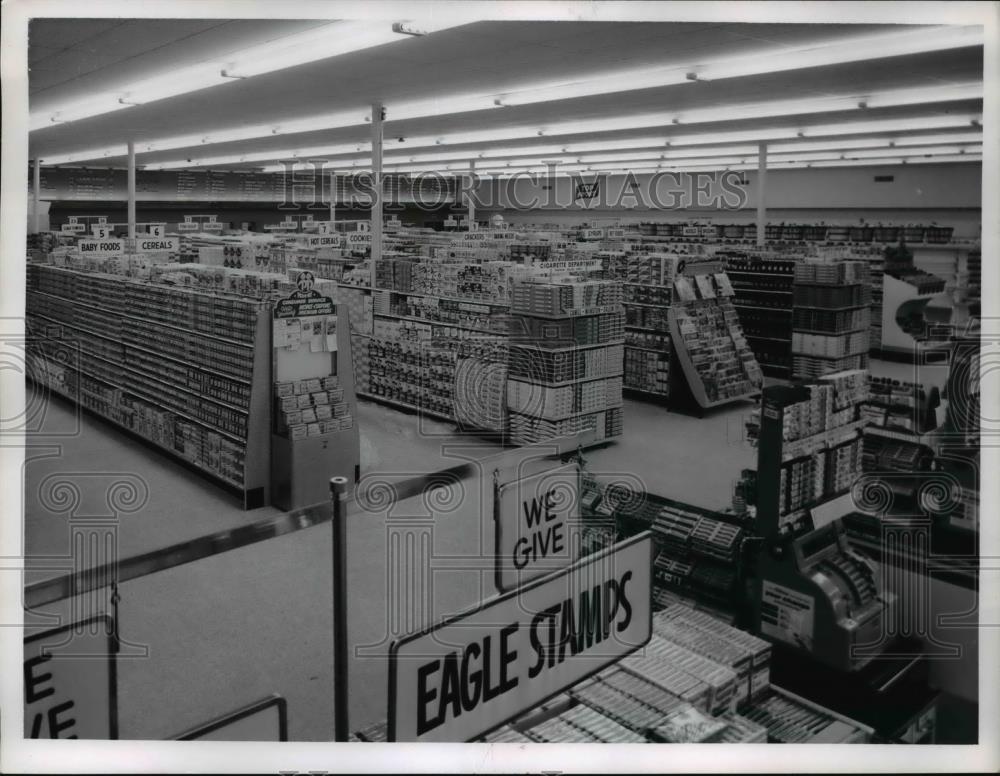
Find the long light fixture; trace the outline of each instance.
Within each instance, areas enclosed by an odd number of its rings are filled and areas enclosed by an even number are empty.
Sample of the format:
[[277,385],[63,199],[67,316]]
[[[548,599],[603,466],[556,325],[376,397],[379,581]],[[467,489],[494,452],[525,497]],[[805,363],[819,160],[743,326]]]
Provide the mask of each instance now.
[[[669,147],[754,140],[763,141],[780,138],[836,136],[850,134],[885,133],[951,128],[968,130],[974,117],[953,115],[889,120],[872,120],[848,123],[807,126],[800,130],[781,129],[777,130],[764,129],[734,133],[715,133],[700,135],[667,136],[663,143],[665,153],[669,153]],[[341,154],[365,153],[368,148],[355,144],[342,146],[323,147],[246,155],[221,156],[208,159],[176,160],[150,165],[146,169],[172,169],[199,166],[216,166],[274,159],[304,158],[308,156],[319,158]],[[595,141],[575,143],[546,145],[544,153],[552,153],[557,146],[563,153],[577,153],[585,149],[600,148]],[[438,147],[469,143],[470,139],[467,133],[437,137]],[[501,130],[499,139],[485,131],[486,137],[479,142],[488,142],[494,138],[501,141],[511,139],[507,130]],[[410,161],[411,156],[387,154],[385,163]],[[524,150],[509,148],[500,152],[494,151],[490,156],[524,154]],[[414,144],[420,143],[421,147],[432,146],[428,138],[411,138]],[[630,141],[610,141],[616,146],[628,143],[649,142],[649,137]],[[418,161],[428,161],[440,157],[433,153],[425,153]],[[474,159],[477,151],[464,151],[459,158]]]
[[[404,120],[484,110],[509,105],[522,105],[576,97],[626,91],[689,81],[692,74],[699,80],[735,77],[811,67],[813,63],[830,64],[979,45],[983,42],[982,29],[977,27],[938,27],[830,40],[773,54],[745,55],[702,65],[629,71],[568,83],[532,85],[505,94],[481,94],[432,98],[389,105],[391,120]],[[240,57],[244,73],[278,69],[305,62],[376,45],[362,33],[352,45],[342,41],[316,54],[315,41],[331,38],[326,26],[265,44]],[[805,107],[804,102],[789,101],[793,110],[797,105],[802,113],[850,109],[862,104],[872,108],[982,98],[982,84],[967,83],[939,87],[901,90],[847,98],[844,106],[827,99],[825,107]],[[319,115],[255,128],[261,137],[361,125],[367,118],[367,108],[335,114]],[[108,107],[107,95],[93,95],[60,120],[51,110],[32,116],[31,129],[50,125],[52,121],[72,120],[117,109],[122,105]],[[182,86],[191,79],[165,77],[170,85],[163,96],[200,89],[240,72],[239,68],[219,69],[216,62],[197,66],[217,69],[201,77],[193,88]],[[691,123],[720,120],[718,110],[708,109],[669,118]],[[184,147],[161,140],[155,143],[159,149]],[[129,93],[142,92],[141,84],[126,88]],[[746,114],[725,116],[721,119],[754,117]],[[301,36],[301,46],[287,42]],[[340,22],[341,26],[363,24],[358,22]],[[99,152],[94,158],[106,156]]]
[[[168,71],[154,77],[129,83],[113,90],[33,112],[29,119],[29,129],[33,131],[58,123],[70,122],[103,114],[133,105],[143,104],[232,82],[236,79],[242,79],[407,39],[413,35],[408,30],[390,22],[352,21],[338,21],[279,38],[188,67]],[[418,22],[413,25],[425,34],[469,23],[467,18],[452,21]]]
[[513,106],[684,84],[694,81],[714,80],[772,73],[973,46],[983,45],[984,35],[981,27],[960,27],[940,26],[904,31],[835,38],[774,52],[762,52],[682,65],[624,70],[596,78],[550,82],[501,93],[496,99],[500,105]]

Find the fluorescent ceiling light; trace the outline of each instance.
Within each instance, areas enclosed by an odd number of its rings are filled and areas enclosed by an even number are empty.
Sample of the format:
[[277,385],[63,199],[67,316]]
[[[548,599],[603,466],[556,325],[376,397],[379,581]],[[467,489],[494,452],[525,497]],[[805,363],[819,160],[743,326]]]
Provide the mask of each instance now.
[[867,34],[825,41],[776,53],[767,53],[749,57],[738,56],[693,68],[698,80],[714,80],[855,62],[974,46],[982,46],[984,42],[983,28],[979,26],[937,26],[899,32]]
[[916,118],[879,120],[817,125],[803,128],[802,135],[806,137],[817,137],[826,135],[859,134],[874,132],[897,132],[969,127],[973,120],[981,121],[981,116],[949,115]]
[[356,21],[342,21],[329,24],[285,37],[241,52],[228,63],[222,71],[223,75],[230,78],[246,78],[373,47],[400,40],[400,33],[394,31],[391,24]]
[[[685,62],[663,67],[623,70],[595,77],[541,83],[501,93],[496,97],[503,106],[513,106],[684,84],[699,80],[713,80],[771,73],[972,46],[983,46],[984,38],[982,27],[939,26],[906,31],[845,37],[841,36],[810,44],[778,51],[763,51],[705,62]],[[944,97],[951,101],[961,97]]]
[[[243,79],[406,39],[410,35],[395,30],[391,22],[354,21],[338,21],[276,39],[188,67],[166,71],[157,76],[130,83],[106,93],[95,94],[71,103],[46,106],[32,113],[29,122],[30,130],[41,129],[54,123],[62,123],[100,115],[132,105],[143,104],[232,82],[236,79]],[[416,23],[422,30],[433,31],[465,24],[469,21],[456,19],[452,22]]]

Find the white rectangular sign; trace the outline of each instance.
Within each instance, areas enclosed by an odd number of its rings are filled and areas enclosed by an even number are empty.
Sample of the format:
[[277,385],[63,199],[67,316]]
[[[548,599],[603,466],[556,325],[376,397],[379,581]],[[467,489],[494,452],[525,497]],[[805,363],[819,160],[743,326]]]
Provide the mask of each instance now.
[[540,578],[434,627],[395,642],[390,651],[388,741],[425,742],[469,742],[647,644],[651,634],[651,587],[652,541],[649,531],[582,559],[569,567]]
[[[570,564],[579,558],[582,527],[579,511],[579,471],[574,464],[542,472],[497,487],[495,499],[496,550],[496,583],[499,590],[506,591],[537,577]],[[528,396],[529,406],[533,397]]]
[[125,255],[125,241],[122,239],[110,239],[98,240],[80,240],[77,246],[83,256],[97,256],[104,257]]
[[222,231],[225,225],[221,222],[214,221],[205,222],[202,226],[202,229],[206,231]]
[[191,231],[193,232],[199,230],[199,225],[196,223],[185,221],[187,222],[179,223],[177,225],[177,229],[180,233],[180,231]]
[[370,232],[356,232],[346,234],[346,240],[348,245],[366,245],[371,243],[372,237]]
[[147,237],[145,238],[136,238],[136,251],[141,253],[154,252],[176,252],[178,249],[178,238],[174,237]]
[[117,680],[113,620],[105,614],[93,618],[24,638],[23,668],[25,700],[24,713],[24,737],[35,739],[117,739]]
[[604,239],[604,230],[599,228],[592,228],[590,229],[585,229],[580,232],[581,239]]
[[308,247],[312,248],[329,247],[339,247],[342,241],[340,235],[331,233],[329,234],[321,232],[319,236],[309,236],[306,241]]
[[622,228],[609,228],[607,231],[607,239],[612,240],[619,240],[624,239],[625,235],[625,230]]
[[70,223],[66,223],[61,225],[61,232],[69,232],[80,233],[86,231],[86,227],[85,224],[74,222]]
[[102,240],[113,236],[111,227],[105,223],[91,225],[91,234],[95,239]]

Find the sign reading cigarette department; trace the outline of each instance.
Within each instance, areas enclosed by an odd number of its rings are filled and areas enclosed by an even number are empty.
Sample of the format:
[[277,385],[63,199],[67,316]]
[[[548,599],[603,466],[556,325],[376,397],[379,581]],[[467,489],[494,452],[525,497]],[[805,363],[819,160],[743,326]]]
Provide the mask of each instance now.
[[652,536],[647,532],[589,556],[568,567],[535,580],[504,595],[485,601],[476,609],[394,643],[390,652],[388,736],[390,741],[421,742],[469,742],[645,645],[651,636],[651,588]]

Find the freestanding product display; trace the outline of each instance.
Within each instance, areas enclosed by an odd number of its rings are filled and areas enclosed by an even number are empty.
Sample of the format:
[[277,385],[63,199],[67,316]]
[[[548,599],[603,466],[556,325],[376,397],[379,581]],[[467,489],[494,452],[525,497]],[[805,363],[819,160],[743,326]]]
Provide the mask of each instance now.
[[329,498],[330,477],[344,477],[350,482],[360,478],[359,439],[347,309],[334,304],[333,300],[312,290],[312,273],[301,272],[297,283],[299,290],[274,305],[272,325],[274,396],[274,432],[272,436],[272,500],[281,509],[291,510],[323,502]]

